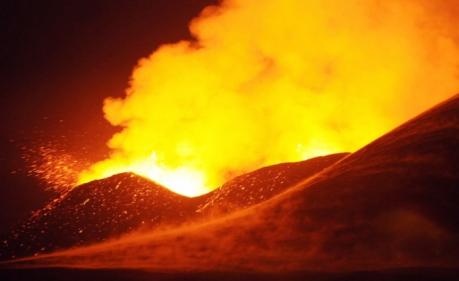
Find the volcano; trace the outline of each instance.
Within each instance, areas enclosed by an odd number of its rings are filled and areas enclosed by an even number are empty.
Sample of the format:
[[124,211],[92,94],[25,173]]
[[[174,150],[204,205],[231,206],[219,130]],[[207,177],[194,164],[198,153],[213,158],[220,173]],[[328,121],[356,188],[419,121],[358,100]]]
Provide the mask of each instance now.
[[[146,269],[158,272],[253,272],[243,278],[250,279],[256,274],[272,273],[303,278],[298,272],[384,272],[383,277],[394,273],[416,279],[412,273],[428,271],[422,280],[436,280],[440,275],[451,281],[457,276],[459,264],[459,121],[459,94],[397,128],[354,153],[332,155],[297,163],[286,163],[264,168],[231,180],[215,191],[197,198],[183,197],[144,179],[131,174],[122,174],[78,187],[34,215],[11,241],[41,245],[48,241],[58,241],[47,229],[59,229],[59,236],[72,237],[54,248],[77,247],[9,262],[15,266]],[[145,223],[144,230],[110,241],[102,241],[137,228]],[[166,278],[180,278],[184,276],[172,274]],[[76,247],[90,242],[94,245]],[[29,237],[42,237],[34,240]]]
[[115,238],[134,230],[170,227],[193,221],[206,219],[210,216],[220,215],[252,206],[270,198],[303,179],[311,176],[334,163],[346,155],[342,153],[294,163],[285,163],[262,168],[235,178],[214,191],[202,196],[191,198],[180,195],[144,178],[131,173],[124,173],[78,186],[50,203],[42,209],[35,212],[28,220],[21,224],[4,238],[1,247],[2,259],[16,258],[99,242]]
[[150,227],[157,226],[163,223],[168,224],[174,224],[182,222],[193,214],[195,200],[176,194],[163,187],[141,177],[128,173],[124,173],[76,187],[65,195],[55,199],[42,209],[35,212],[28,220],[12,231],[5,240],[2,253],[6,253],[11,258],[43,252],[95,242],[102,241],[110,237],[114,237],[140,227]]
[[[97,245],[64,251],[23,260],[27,264],[42,266],[112,267],[147,268],[151,270],[240,271],[260,271],[293,272],[302,270],[325,271],[383,270],[390,268],[407,268],[458,267],[459,255],[459,149],[459,96],[455,96],[394,130],[354,153],[262,202],[241,210],[236,210],[213,220],[156,232],[148,232]],[[240,181],[243,177],[228,183],[218,193]],[[269,186],[265,178],[262,185]]]

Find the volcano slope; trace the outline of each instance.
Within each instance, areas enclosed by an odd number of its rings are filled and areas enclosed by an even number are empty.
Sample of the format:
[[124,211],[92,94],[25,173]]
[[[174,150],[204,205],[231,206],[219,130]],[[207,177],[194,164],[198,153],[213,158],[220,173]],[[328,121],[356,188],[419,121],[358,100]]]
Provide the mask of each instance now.
[[198,206],[197,211],[203,215],[214,217],[229,213],[249,207],[269,199],[274,196],[282,192],[293,185],[317,173],[348,155],[348,153],[339,153],[310,159],[305,161],[288,163],[283,163],[262,168],[257,170],[237,177],[229,181],[208,195],[204,202]]
[[192,198],[184,197],[146,179],[130,173],[121,174],[79,186],[36,212],[25,222],[1,239],[0,250],[0,259],[10,259],[103,241],[136,230],[175,226],[185,222],[207,219],[211,215],[221,214],[255,205],[283,191],[293,184],[313,175],[344,157],[346,153],[338,154],[314,158],[309,160],[293,163],[284,163],[263,168],[235,178],[216,190],[200,197]]
[[408,122],[313,177],[260,204],[209,222],[158,232],[126,236],[120,240],[36,257],[22,261],[25,265],[121,268],[147,268],[151,270],[239,271],[243,270],[289,272],[303,270],[338,271],[367,270],[407,267],[458,267],[459,259],[459,95]]
[[81,185],[53,201],[42,209],[37,211],[24,223],[14,230],[5,238],[0,252],[4,259],[11,258],[96,242],[115,237],[139,227],[147,227],[156,226],[162,223],[177,224],[189,218],[194,212],[196,205],[194,200],[174,193],[163,187],[134,174],[126,173],[113,176],[109,178]]

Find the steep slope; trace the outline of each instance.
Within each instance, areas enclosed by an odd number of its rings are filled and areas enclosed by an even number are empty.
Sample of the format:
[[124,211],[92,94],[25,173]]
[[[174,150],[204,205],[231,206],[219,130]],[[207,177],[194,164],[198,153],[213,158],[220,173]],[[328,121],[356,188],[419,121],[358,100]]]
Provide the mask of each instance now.
[[143,178],[132,174],[127,173],[113,176],[109,178],[88,183],[77,187],[61,197],[56,199],[44,208],[36,212],[26,222],[16,229],[5,239],[0,251],[3,259],[50,251],[62,248],[102,241],[108,238],[112,238],[140,227],[150,227],[162,224],[178,224],[193,215],[198,201],[174,193],[165,188]]
[[219,215],[251,206],[280,193],[293,184],[314,174],[342,158],[345,154],[337,154],[294,163],[279,164],[260,169],[235,178],[214,191],[196,198],[189,198],[173,193],[161,186],[133,174],[121,174],[79,186],[39,211],[3,239],[4,243],[0,245],[0,259],[7,259],[36,254],[103,241],[139,229],[152,229],[160,225],[175,225],[203,217]]
[[257,170],[237,177],[229,181],[209,195],[205,202],[198,207],[198,212],[204,214],[216,216],[242,209],[262,202],[276,195],[281,193],[289,187],[319,172],[325,168],[335,163],[349,153],[339,153],[310,159],[305,161],[279,164],[266,167]]
[[43,266],[59,265],[85,267],[114,267],[147,268],[155,270],[248,270],[271,271],[322,270],[332,271],[377,269],[399,267],[459,267],[459,95],[451,99],[401,126],[316,176],[302,182],[270,200],[211,222],[162,232],[127,237],[115,242],[51,254],[22,262]]

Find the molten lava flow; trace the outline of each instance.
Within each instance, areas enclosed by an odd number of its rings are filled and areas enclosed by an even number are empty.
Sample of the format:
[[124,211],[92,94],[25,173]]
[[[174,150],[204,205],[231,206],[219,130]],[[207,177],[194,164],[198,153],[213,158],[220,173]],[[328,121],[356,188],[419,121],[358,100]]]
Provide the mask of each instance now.
[[192,196],[204,193],[219,185],[229,177],[270,163],[300,160],[323,154],[354,150],[402,122],[458,90],[457,67],[459,59],[456,22],[449,18],[446,2],[417,0],[404,1],[352,0],[343,1],[265,0],[227,0],[216,6],[206,8],[198,18],[192,21],[190,29],[195,40],[162,46],[149,57],[141,60],[132,75],[126,98],[106,98],[104,106],[105,117],[112,125],[122,127],[121,131],[113,136],[108,143],[112,152],[109,158],[97,163],[80,175],[80,183],[126,171],[130,171],[149,178],[179,193]]

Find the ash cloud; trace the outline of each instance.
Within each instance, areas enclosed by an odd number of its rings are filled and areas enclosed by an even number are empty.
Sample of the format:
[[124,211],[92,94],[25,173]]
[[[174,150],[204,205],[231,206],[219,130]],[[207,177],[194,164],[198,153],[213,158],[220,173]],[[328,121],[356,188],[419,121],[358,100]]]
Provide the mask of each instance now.
[[[146,58],[141,59],[134,70],[124,98],[106,98],[104,105],[105,117],[111,124],[123,128],[107,142],[112,151],[110,158],[93,165],[79,177],[83,182],[121,172],[130,171],[152,178],[165,186],[174,187],[175,182],[168,180],[167,176],[182,175],[197,186],[206,186],[202,193],[218,186],[233,175],[273,163],[299,160],[322,154],[345,151],[354,151],[378,136],[459,90],[458,69],[459,57],[457,19],[459,14],[455,1],[356,1],[302,1],[298,0],[274,1],[227,0],[216,6],[207,7],[189,26],[195,40],[163,45]],[[147,175],[153,166],[159,171],[152,176]]]

